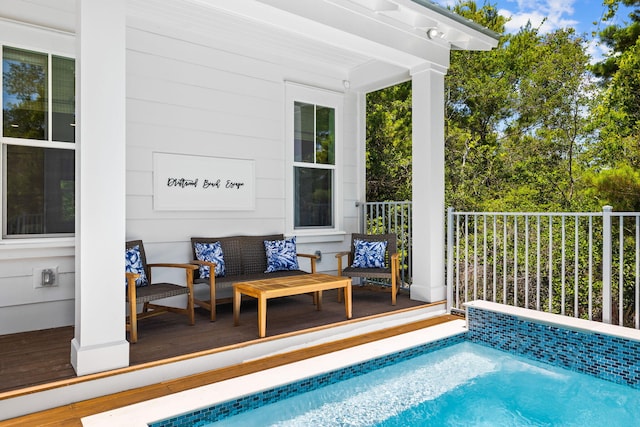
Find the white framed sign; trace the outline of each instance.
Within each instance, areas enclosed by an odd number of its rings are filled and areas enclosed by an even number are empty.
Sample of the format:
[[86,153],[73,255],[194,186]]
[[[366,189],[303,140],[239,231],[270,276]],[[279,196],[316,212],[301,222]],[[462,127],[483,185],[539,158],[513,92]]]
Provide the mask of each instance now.
[[254,160],[224,158],[178,154],[153,152],[154,210],[255,210],[255,164]]

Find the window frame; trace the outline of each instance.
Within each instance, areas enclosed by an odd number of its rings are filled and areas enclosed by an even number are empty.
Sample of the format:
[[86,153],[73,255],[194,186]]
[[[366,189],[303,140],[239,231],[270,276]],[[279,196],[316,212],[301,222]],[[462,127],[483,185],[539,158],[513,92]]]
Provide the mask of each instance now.
[[[344,94],[328,90],[308,86],[290,82],[285,82],[285,126],[285,167],[286,201],[285,234],[297,236],[301,242],[323,240],[323,237],[335,235],[344,235],[342,209],[343,185],[342,170],[343,124]],[[298,162],[294,160],[295,144],[294,140],[295,128],[295,102],[333,108],[335,124],[334,159],[334,165],[318,163]],[[333,226],[307,227],[295,227],[295,167],[319,169],[328,169],[333,171],[332,187],[332,220]]]
[[[7,172],[7,145],[14,145],[54,149],[60,149],[76,151],[79,141],[69,142],[53,141],[53,98],[52,73],[53,57],[72,59],[76,65],[76,77],[78,73],[73,35],[64,33],[45,30],[41,28],[29,28],[13,23],[0,22],[0,30],[9,25],[16,39],[7,38],[0,39],[0,57],[4,58],[4,47],[30,51],[47,55],[47,87],[47,132],[46,139],[40,140],[12,137],[5,137],[1,128],[0,131],[0,201],[2,211],[0,217],[0,244],[18,244],[22,243],[37,244],[41,243],[45,246],[52,244],[57,245],[75,242],[76,229],[73,233],[60,233],[8,235],[7,212],[7,180],[5,176]],[[0,93],[0,105],[4,106],[4,88]],[[77,189],[77,164],[74,173],[74,185]],[[74,224],[77,229],[77,217],[78,213],[76,210]],[[28,40],[30,44],[26,46],[22,40]],[[76,123],[77,121],[77,100],[76,102]],[[77,99],[77,81],[76,83],[76,101]],[[4,84],[2,75],[0,83]],[[59,49],[52,49],[54,45]]]

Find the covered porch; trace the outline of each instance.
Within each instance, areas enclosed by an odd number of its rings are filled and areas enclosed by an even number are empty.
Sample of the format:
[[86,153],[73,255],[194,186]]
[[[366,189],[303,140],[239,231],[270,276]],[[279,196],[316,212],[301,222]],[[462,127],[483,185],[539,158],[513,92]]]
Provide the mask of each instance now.
[[[451,49],[488,50],[497,45],[497,35],[430,2],[421,0],[342,0],[303,2],[296,0],[113,0],[66,0],[58,2],[11,0],[11,6],[0,12],[0,25],[7,30],[7,46],[75,59],[75,144],[63,146],[75,150],[75,228],[73,236],[12,236],[7,230],[0,241],[0,283],[6,291],[0,314],[2,336],[63,326],[73,334],[64,353],[77,376],[87,376],[135,366],[137,350],[126,339],[124,324],[126,313],[123,285],[123,241],[141,239],[152,262],[190,262],[190,237],[277,233],[297,237],[299,252],[324,254],[317,271],[332,274],[336,272],[335,254],[348,248],[350,235],[361,228],[358,206],[364,201],[366,180],[365,153],[366,93],[409,80],[413,87],[413,258],[421,261],[413,268],[410,295],[403,295],[410,306],[445,300],[444,214],[444,81]],[[328,106],[334,114],[331,164],[322,163],[316,170],[330,170],[331,187],[321,200],[331,217],[318,228],[296,225],[295,171],[312,163],[296,160],[295,105]],[[168,154],[171,159],[208,158],[214,166],[233,158],[249,168],[246,187],[251,190],[238,210],[229,203],[197,205],[159,199],[160,193],[158,157]],[[44,286],[39,278],[43,270],[56,273],[55,286]],[[2,144],[46,146],[46,142],[34,142],[3,138]],[[169,353],[158,352],[158,357],[175,357]],[[381,307],[390,308],[385,294]],[[219,320],[211,328],[226,326]],[[141,330],[139,347],[146,338]],[[32,394],[33,401],[47,400]]]

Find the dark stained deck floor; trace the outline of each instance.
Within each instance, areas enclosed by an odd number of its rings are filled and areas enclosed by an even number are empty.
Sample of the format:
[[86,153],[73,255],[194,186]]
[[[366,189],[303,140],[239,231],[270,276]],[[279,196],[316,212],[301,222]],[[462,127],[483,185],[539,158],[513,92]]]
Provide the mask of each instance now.
[[[257,339],[257,308],[254,299],[242,302],[239,326],[233,327],[232,304],[218,305],[218,321],[209,323],[207,311],[196,308],[196,326],[189,326],[184,316],[170,313],[141,321],[139,325],[139,338],[137,343],[130,346],[130,365],[137,365],[192,353],[250,341]],[[0,393],[75,377],[75,373],[70,364],[70,342],[74,335],[73,326],[0,336]],[[344,304],[337,302],[336,293],[331,291],[324,294],[322,311],[315,311],[311,296],[303,295],[269,300],[267,312],[267,337],[333,324],[345,321]],[[354,287],[353,298],[353,320],[425,305],[423,302],[411,300],[407,293],[400,292],[396,307],[390,304],[390,294],[377,288]]]

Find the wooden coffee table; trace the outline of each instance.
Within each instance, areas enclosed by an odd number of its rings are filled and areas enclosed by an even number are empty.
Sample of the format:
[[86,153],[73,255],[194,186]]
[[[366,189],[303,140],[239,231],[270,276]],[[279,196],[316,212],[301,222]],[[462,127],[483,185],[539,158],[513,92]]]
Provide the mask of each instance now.
[[346,319],[352,318],[352,301],[351,278],[314,273],[310,274],[299,275],[267,279],[234,283],[233,308],[234,325],[238,326],[242,295],[250,296],[258,299],[258,321],[259,337],[266,337],[266,316],[267,300],[272,298],[311,293],[315,294],[314,298],[317,310],[321,310],[322,304],[322,291],[327,290],[344,288]]

